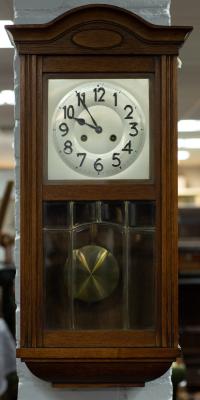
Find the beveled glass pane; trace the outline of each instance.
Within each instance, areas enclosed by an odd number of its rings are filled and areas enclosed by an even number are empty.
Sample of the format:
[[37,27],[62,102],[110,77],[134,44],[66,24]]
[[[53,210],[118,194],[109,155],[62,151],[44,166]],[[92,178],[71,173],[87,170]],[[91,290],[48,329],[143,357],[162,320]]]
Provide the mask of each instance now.
[[74,225],[79,224],[93,222],[96,220],[96,202],[92,201],[76,201],[78,202],[74,202]]
[[46,329],[60,329],[64,328],[69,329],[71,324],[70,307],[70,299],[71,295],[69,282],[70,278],[70,264],[68,261],[70,258],[70,253],[69,246],[70,242],[68,233],[61,231],[49,231],[44,231],[44,249],[45,291],[45,314],[44,316]]
[[46,201],[45,203],[44,201],[43,212],[43,219],[44,227],[49,228],[60,228],[65,227],[67,228],[70,224],[69,202],[65,201]]
[[58,202],[44,202],[44,256],[45,278],[45,329],[85,330],[108,329],[150,329],[155,327],[155,207],[155,203],[151,201],[115,201],[67,202],[62,201]]
[[129,202],[129,225],[137,227],[144,226],[148,227],[149,226],[155,226],[155,202],[151,201],[131,201],[133,202]]
[[103,201],[101,205],[101,209],[102,213],[101,218],[102,216],[102,221],[106,221],[115,223],[122,224],[124,223],[125,215],[125,209],[124,205],[125,203],[121,201]]
[[77,231],[74,240],[73,265],[74,291],[74,319],[75,329],[95,330],[96,329],[119,329],[123,327],[123,273],[122,264],[123,253],[122,242],[123,242],[121,230],[115,227],[110,226],[106,224],[94,224],[89,229]]
[[152,231],[144,231],[142,230],[138,231],[130,230],[129,235],[128,273],[129,278],[128,283],[128,299],[129,319],[130,329],[149,329],[155,327],[155,233]]

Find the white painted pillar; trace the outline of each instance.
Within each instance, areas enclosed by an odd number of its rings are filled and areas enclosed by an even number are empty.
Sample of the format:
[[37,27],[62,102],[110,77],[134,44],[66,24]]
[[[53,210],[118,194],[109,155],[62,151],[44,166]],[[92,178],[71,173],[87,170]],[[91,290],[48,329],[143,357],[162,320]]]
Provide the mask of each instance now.
[[[26,367],[25,364],[18,361],[19,389],[19,400],[103,400],[120,400],[124,399],[145,400],[172,400],[172,388],[170,375],[170,371],[160,378],[146,384],[144,388],[132,388],[127,389],[121,388],[111,389],[79,390],[56,389],[52,388],[51,384],[44,382],[33,376]],[[96,1],[72,0],[14,0],[15,23],[41,23],[48,22],[64,12],[74,7],[95,2]],[[20,307],[19,286],[20,266],[19,255],[20,233],[20,219],[19,204],[20,198],[19,175],[20,156],[19,145],[19,128],[20,124],[19,103],[19,61],[16,55],[14,64],[15,80],[16,108],[15,111],[15,149],[16,167],[15,171],[16,181],[16,230],[15,261],[17,270],[16,277],[17,326],[17,340],[19,337],[19,321]],[[170,24],[170,16],[169,9],[171,0],[98,0],[97,3],[112,4],[123,7],[134,12],[147,20],[156,24]]]

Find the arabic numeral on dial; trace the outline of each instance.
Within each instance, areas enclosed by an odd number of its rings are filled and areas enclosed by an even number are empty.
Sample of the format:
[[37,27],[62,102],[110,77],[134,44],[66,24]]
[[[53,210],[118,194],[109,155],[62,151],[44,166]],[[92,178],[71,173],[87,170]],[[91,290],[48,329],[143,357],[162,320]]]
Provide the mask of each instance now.
[[82,105],[83,102],[85,105],[85,92],[79,93],[81,92],[76,92],[77,97],[78,101],[78,106]]
[[68,116],[69,119],[73,119],[74,117],[74,107],[71,105],[70,104],[67,108],[67,106],[63,106],[64,114],[64,118],[65,120]]
[[77,153],[77,157],[82,157],[81,161],[79,165],[80,168],[82,166],[84,161],[86,157],[86,153]]
[[64,148],[63,150],[65,154],[71,154],[73,152],[72,143],[70,140],[68,140],[64,142]]
[[71,105],[70,105],[67,110],[67,115],[69,119],[73,119],[74,117],[74,107]]
[[139,132],[137,128],[138,124],[137,122],[131,122],[129,123],[130,125],[132,131],[133,129],[133,132],[130,132],[129,135],[133,137],[138,135]]
[[95,88],[93,89],[94,93],[94,98],[95,102],[103,102],[105,101],[104,97],[105,93],[105,89],[102,87],[97,87],[99,88]]
[[95,162],[94,163],[94,168],[98,173],[98,174],[103,171],[104,168],[102,163],[99,161],[103,160],[101,158],[97,158]]
[[67,117],[67,107],[65,106],[63,106],[64,115],[64,119],[68,118]]
[[119,167],[121,165],[121,161],[119,157],[117,157],[121,154],[119,153],[113,153],[112,158],[112,160],[116,163],[112,163],[112,166],[115,167]]
[[116,91],[113,95],[114,99],[114,105],[117,106],[117,93]]
[[123,110],[128,112],[126,116],[125,115],[124,119],[132,119],[133,117],[132,113],[133,115],[133,107],[131,105],[127,105],[123,108],[125,109]]
[[127,151],[130,155],[132,151],[133,153],[133,149],[131,147],[131,139],[124,147],[122,150],[123,151]]
[[60,136],[64,136],[62,137],[66,136],[69,131],[69,129],[66,123],[64,122],[59,125],[59,130],[64,133]]

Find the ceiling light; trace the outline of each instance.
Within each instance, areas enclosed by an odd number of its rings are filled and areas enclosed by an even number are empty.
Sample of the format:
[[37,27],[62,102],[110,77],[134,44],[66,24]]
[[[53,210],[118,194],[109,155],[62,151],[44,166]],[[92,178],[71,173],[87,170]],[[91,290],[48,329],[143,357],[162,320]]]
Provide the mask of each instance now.
[[178,131],[181,132],[196,132],[200,131],[200,120],[180,120],[178,123]]
[[189,149],[200,149],[200,138],[179,138],[178,141],[178,148]]
[[189,151],[183,150],[179,150],[178,153],[178,161],[182,161],[187,160],[190,156],[190,155]]
[[0,48],[11,48],[13,47],[10,41],[6,31],[4,27],[6,25],[11,25],[14,23],[10,20],[0,20]]
[[0,105],[13,105],[15,104],[15,100],[14,91],[10,90],[4,90],[0,92]]

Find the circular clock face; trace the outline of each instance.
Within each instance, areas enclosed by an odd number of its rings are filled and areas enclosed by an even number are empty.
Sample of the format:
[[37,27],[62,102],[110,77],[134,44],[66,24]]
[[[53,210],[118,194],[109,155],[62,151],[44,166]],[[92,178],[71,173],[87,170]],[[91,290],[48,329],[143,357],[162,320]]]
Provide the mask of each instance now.
[[120,173],[132,165],[135,161],[141,152],[145,141],[145,119],[141,106],[133,95],[118,85],[102,81],[90,82],[92,81],[77,86],[65,95],[59,103],[55,110],[52,120],[52,127],[55,147],[59,155],[66,164],[73,170],[87,177],[93,177],[100,178],[112,176]]

